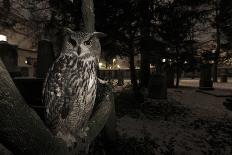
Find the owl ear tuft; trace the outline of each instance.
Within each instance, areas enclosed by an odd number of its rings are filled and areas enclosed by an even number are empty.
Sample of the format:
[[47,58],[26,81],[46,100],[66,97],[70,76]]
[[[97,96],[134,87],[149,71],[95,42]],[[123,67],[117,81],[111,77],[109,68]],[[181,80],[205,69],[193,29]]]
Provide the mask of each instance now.
[[95,37],[100,38],[108,36],[104,33],[100,32],[93,32],[92,35],[92,37]]

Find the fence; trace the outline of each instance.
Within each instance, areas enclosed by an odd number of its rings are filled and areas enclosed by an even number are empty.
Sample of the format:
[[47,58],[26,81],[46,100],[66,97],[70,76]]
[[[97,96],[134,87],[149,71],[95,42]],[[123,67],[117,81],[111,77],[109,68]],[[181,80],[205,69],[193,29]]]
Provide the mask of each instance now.
[[[118,79],[119,76],[123,76],[124,79],[130,79],[130,69],[103,69],[99,70],[99,77],[102,79],[108,80],[113,79]],[[136,74],[138,78],[140,75],[140,70],[138,69],[136,69]]]

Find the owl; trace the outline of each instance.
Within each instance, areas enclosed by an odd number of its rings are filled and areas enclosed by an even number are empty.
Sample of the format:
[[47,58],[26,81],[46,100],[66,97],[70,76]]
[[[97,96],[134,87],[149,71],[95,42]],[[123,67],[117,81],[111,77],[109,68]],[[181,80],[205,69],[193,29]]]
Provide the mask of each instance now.
[[105,35],[103,33],[97,32],[91,33],[75,32],[69,29],[65,29],[63,34],[62,49],[59,56],[55,61],[49,70],[44,85],[42,99],[45,106],[45,117],[46,123],[49,128],[54,135],[64,140],[69,148],[74,146],[77,142],[78,133],[84,128],[91,114],[95,101],[96,94],[97,76],[97,70],[98,62],[101,50],[100,45],[98,38]]

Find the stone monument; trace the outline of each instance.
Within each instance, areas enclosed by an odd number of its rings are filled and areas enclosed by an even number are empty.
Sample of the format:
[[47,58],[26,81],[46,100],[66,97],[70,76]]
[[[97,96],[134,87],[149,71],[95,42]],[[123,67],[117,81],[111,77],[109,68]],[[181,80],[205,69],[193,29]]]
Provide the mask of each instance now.
[[167,97],[167,88],[166,79],[164,75],[158,74],[152,74],[149,81],[148,88],[148,97],[154,99],[166,99]]
[[206,90],[212,90],[213,88],[212,74],[211,70],[212,68],[211,64],[202,64],[200,67],[200,80],[199,89]]

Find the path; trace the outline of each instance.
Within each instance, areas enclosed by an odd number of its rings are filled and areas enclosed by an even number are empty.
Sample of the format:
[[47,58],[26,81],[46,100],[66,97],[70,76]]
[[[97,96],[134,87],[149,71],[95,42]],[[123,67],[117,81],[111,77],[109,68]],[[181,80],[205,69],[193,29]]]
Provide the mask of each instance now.
[[[199,79],[195,79],[185,78],[183,79],[181,79],[180,82],[180,86],[184,86],[195,87],[199,87]],[[227,83],[220,83],[222,82],[213,83],[214,88],[217,89],[225,89],[232,90],[232,79],[230,78],[229,78]]]

